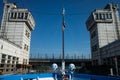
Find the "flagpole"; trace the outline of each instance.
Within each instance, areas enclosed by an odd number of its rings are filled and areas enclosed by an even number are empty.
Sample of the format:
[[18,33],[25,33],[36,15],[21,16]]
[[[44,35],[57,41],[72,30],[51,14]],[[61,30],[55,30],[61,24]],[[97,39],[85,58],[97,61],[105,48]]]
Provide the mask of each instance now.
[[64,15],[65,11],[63,7],[62,14],[62,72],[65,72],[65,65],[64,54],[65,56],[64,51],[64,26],[65,28],[64,21]]

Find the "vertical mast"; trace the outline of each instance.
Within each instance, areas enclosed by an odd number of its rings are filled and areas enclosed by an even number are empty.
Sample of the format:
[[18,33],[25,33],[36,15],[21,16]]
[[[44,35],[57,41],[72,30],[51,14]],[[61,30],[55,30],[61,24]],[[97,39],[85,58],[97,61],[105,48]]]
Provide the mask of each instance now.
[[62,72],[66,71],[65,70],[65,66],[64,55],[64,31],[65,25],[64,21],[65,9],[63,7],[62,14]]

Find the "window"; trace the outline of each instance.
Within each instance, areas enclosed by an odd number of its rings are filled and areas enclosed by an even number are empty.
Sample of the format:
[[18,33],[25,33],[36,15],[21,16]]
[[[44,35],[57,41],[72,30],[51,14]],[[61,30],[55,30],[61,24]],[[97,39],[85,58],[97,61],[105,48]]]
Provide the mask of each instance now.
[[27,44],[24,45],[24,50],[28,51],[29,48]]
[[7,62],[9,65],[11,61],[9,60]]
[[109,13],[109,18],[112,19],[112,14]]
[[0,67],[4,67],[4,64],[0,64]]
[[16,59],[19,60],[19,58]]
[[7,73],[9,70],[10,69],[6,69]]
[[9,63],[8,65],[7,63],[7,67],[10,67]]
[[101,20],[102,18],[102,14],[100,12],[99,16]]
[[98,21],[99,19],[102,20],[108,19],[112,19],[112,14],[110,13],[95,13],[95,16]]
[[18,15],[18,19],[23,19],[24,15],[24,13],[20,13],[19,11]]
[[10,18],[14,18],[14,15],[12,11],[11,14]]
[[16,61],[16,64],[18,64],[18,61]]
[[24,50],[25,50],[27,45],[25,43],[24,46]]
[[14,67],[14,65],[11,66]]
[[4,54],[2,54],[2,58],[6,58],[6,55]]
[[18,19],[21,19],[21,13],[18,13]]
[[107,13],[106,16],[107,19],[112,19],[112,14],[111,13]]
[[28,39],[30,37],[30,33],[26,30],[25,34],[27,37]]
[[11,56],[8,56],[8,59],[11,59]]
[[10,15],[11,13],[10,18],[13,19],[17,19],[17,12],[11,12]]
[[17,58],[13,57],[13,61],[14,60]]
[[96,15],[96,19],[99,19],[99,16],[97,12]]
[[18,18],[17,17],[17,13],[15,11],[14,15],[14,19]]
[[102,15],[102,18],[103,20],[106,19],[105,14],[104,12]]
[[21,16],[22,20],[24,16],[24,13],[22,13]]
[[3,45],[1,45],[1,49],[3,49]]
[[15,64],[15,61],[12,61],[12,64]]
[[26,49],[28,52],[28,45]]
[[2,58],[1,63],[5,63],[5,60],[3,59]]
[[28,13],[25,13],[25,19],[27,19],[28,15]]

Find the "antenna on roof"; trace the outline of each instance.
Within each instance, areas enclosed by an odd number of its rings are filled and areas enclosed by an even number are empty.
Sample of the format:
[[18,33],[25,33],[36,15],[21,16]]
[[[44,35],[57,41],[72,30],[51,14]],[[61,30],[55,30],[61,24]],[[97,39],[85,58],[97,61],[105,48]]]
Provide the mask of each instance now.
[[3,0],[3,3],[7,3],[7,0]]

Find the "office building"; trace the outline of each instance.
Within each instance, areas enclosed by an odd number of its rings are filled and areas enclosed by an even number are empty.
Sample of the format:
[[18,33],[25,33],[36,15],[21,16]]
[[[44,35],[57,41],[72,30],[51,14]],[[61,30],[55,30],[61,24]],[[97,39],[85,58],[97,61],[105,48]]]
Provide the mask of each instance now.
[[119,59],[120,53],[120,25],[119,14],[118,12],[119,8],[117,4],[109,4],[103,9],[95,9],[88,18],[86,22],[86,24],[87,28],[90,33],[91,50],[93,64],[97,65],[100,64],[98,65],[106,64],[110,64],[114,63],[114,58],[115,58]]
[[13,3],[9,3],[5,2],[4,5],[3,14],[1,23],[0,32],[0,72],[3,74],[16,73],[20,72],[20,73],[26,70],[27,70],[27,65],[29,65],[29,60],[30,48],[31,32],[33,30],[34,30],[35,23],[33,18],[31,14],[28,10],[28,9],[23,8],[19,8]]

